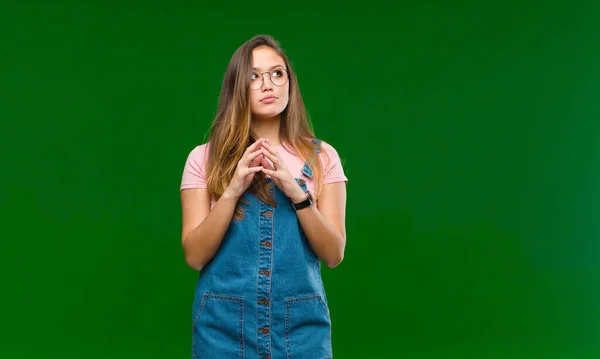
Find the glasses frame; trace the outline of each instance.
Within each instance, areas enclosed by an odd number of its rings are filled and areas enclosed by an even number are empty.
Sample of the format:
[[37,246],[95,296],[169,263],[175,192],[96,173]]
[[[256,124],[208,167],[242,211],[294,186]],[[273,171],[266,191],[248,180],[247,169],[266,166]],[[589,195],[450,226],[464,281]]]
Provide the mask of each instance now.
[[[261,80],[260,85],[258,88],[252,88],[251,83],[251,79],[248,85],[251,91],[256,91],[262,88],[264,84],[264,74],[268,73],[270,82],[275,86],[279,87],[283,86],[287,83],[289,82],[289,73],[285,68],[281,67],[282,68],[277,68],[270,71],[260,73],[254,72],[252,73],[255,73],[261,76]],[[287,77],[286,82],[280,85],[275,84],[272,79],[273,74],[272,73],[276,71],[283,71],[285,72]]]

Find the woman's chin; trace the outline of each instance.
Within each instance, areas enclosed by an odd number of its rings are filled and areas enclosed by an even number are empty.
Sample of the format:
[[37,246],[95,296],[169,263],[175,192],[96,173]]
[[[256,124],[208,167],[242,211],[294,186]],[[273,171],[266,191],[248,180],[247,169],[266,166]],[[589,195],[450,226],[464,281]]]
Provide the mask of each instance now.
[[279,120],[280,118],[281,112],[271,112],[267,113],[262,113],[254,114],[253,118],[259,120],[263,121],[266,120]]

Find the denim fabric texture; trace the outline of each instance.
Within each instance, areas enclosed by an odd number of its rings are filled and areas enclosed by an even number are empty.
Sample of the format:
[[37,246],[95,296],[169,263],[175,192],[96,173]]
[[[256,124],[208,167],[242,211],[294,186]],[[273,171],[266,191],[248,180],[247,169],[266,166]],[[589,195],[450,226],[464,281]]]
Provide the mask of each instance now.
[[[332,358],[331,328],[330,314],[321,274],[321,263],[309,244],[290,200],[274,183],[271,179],[267,179],[270,190],[277,202],[277,206],[266,205],[247,191],[243,196],[244,219],[239,220],[233,219],[215,256],[201,271],[198,278],[192,309],[192,359],[321,359]],[[306,163],[301,174],[309,178],[314,174]],[[299,185],[306,191],[306,178],[295,178]],[[319,150],[320,142],[315,139],[315,149]]]

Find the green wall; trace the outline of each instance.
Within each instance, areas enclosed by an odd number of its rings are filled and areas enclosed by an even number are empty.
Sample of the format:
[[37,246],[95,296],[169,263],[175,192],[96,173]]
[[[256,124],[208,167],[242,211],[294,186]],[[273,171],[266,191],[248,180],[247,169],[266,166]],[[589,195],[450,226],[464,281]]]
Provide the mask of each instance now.
[[197,274],[186,266],[180,245],[179,185],[186,155],[203,140],[215,111],[222,76],[232,52],[253,34],[269,33],[279,40],[293,62],[317,135],[337,147],[348,175],[347,246],[345,260],[337,269],[322,268],[332,314],[335,358],[575,359],[600,357],[600,220],[600,128],[598,98],[600,94],[600,4],[593,1],[399,1],[393,5],[371,0],[364,4],[279,5],[272,3],[201,5],[193,1],[53,2],[8,1],[0,4],[0,145],[2,172],[0,177],[2,301],[0,358],[188,358],[190,345],[190,309]]

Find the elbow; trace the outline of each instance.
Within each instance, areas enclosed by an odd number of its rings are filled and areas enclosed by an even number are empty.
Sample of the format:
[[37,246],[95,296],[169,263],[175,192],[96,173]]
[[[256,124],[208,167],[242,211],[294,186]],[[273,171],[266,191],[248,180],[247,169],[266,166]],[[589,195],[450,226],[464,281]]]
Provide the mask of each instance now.
[[185,260],[186,264],[191,268],[197,271],[200,271],[203,267],[204,265],[198,257],[194,255],[192,248],[189,247],[189,245],[185,245],[188,243],[186,238],[183,242],[182,246]]
[[186,259],[186,263],[188,266],[196,271],[200,271],[202,268],[203,267],[201,263],[199,263],[199,261],[193,259],[188,256],[186,256],[185,261]]
[[203,267],[203,265],[197,261],[190,259],[186,258],[186,261],[187,265],[196,271],[200,271]]
[[186,263],[188,266],[196,271],[200,271],[203,267],[204,265],[199,259],[195,257],[190,253],[185,253],[185,259]]
[[338,266],[343,260],[344,255],[342,251],[341,253],[336,256],[337,257],[332,258],[326,262],[328,268],[332,269]]
[[330,257],[328,261],[326,261],[327,266],[332,269],[336,267],[343,261],[346,241],[345,235],[342,235],[339,245],[338,249],[335,254]]

